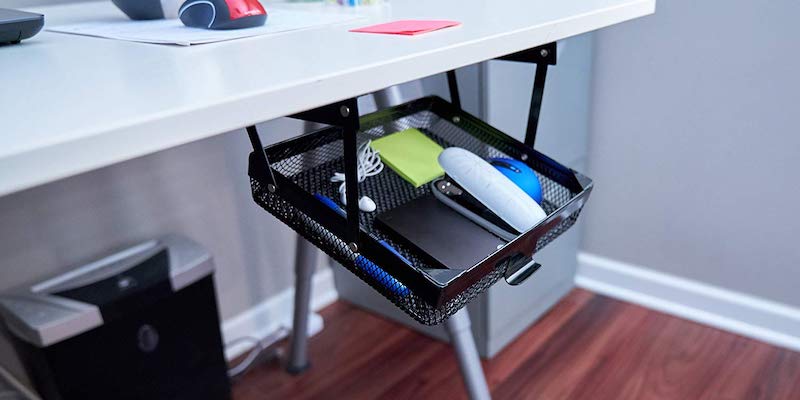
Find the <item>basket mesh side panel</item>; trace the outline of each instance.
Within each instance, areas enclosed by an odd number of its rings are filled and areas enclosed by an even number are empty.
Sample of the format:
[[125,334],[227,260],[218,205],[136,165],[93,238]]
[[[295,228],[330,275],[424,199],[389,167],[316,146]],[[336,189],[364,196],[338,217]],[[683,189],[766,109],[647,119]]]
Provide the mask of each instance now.
[[[436,308],[421,299],[369,260],[349,250],[344,242],[281,197],[266,190],[265,185],[255,179],[251,179],[254,199],[257,203],[328,254],[420,323],[428,325],[438,324],[460,309],[503,276],[505,267],[498,266],[490,273],[441,307]],[[462,147],[482,157],[520,157],[515,149],[480,133],[484,128],[469,121],[447,121],[431,111],[419,111],[402,118],[389,114],[384,121],[372,120],[358,135],[359,143],[409,128],[418,128],[443,147]],[[312,194],[321,194],[339,202],[338,183],[331,183],[330,178],[334,172],[344,172],[343,145],[341,138],[328,136],[294,143],[281,154],[272,154],[272,168]],[[359,185],[359,194],[370,196],[378,207],[375,213],[361,213],[361,226],[378,239],[386,240],[417,268],[424,269],[431,268],[410,249],[392,240],[374,225],[376,215],[430,193],[430,185],[415,188],[387,166],[381,174],[368,178]],[[549,215],[577,194],[539,173],[544,199],[542,206]],[[571,227],[579,216],[577,211],[538,240],[537,251]],[[466,132],[475,132],[487,140],[482,141]],[[547,166],[534,165],[534,169],[541,171]]]

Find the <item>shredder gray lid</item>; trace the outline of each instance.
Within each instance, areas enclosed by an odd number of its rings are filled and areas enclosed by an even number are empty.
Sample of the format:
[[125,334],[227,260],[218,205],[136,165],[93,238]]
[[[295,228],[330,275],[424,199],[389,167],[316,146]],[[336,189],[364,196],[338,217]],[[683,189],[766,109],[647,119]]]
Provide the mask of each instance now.
[[177,291],[213,273],[213,264],[210,254],[199,244],[185,237],[177,235],[168,235],[156,240],[145,242],[35,284],[13,290],[0,296],[0,311],[10,331],[21,339],[39,347],[46,347],[103,325],[104,321],[99,308],[95,305],[52,294],[88,285],[118,274],[131,268],[164,249],[168,249],[169,279],[172,290]]

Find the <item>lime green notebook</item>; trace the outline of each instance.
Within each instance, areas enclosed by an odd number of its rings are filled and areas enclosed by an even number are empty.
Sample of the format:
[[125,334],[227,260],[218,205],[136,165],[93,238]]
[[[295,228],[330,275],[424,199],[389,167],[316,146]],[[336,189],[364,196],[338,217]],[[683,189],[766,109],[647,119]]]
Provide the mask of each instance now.
[[445,174],[438,162],[438,156],[444,149],[418,130],[413,128],[391,134],[372,141],[371,147],[379,152],[380,157],[384,163],[406,180],[417,188]]

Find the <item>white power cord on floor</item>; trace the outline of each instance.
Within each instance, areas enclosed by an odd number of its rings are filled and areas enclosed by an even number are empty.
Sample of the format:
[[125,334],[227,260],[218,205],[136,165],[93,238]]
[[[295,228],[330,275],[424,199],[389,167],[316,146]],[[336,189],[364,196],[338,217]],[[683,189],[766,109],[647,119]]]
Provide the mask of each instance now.
[[[362,182],[368,177],[376,175],[383,171],[384,165],[379,156],[379,152],[371,147],[371,139],[359,147],[357,155],[357,171],[358,183]],[[339,189],[341,203],[346,206],[346,179],[344,173],[336,172],[331,178],[331,182],[341,182]],[[377,207],[373,200],[366,196],[362,196],[359,200],[359,210],[367,212],[373,212]]]
[[226,344],[227,349],[243,342],[249,343],[253,346],[244,359],[228,370],[228,376],[232,378],[238,377],[248,371],[251,367],[255,365],[257,360],[266,353],[268,349],[287,336],[289,331],[287,328],[281,327],[279,330],[261,340],[251,336],[240,337]]

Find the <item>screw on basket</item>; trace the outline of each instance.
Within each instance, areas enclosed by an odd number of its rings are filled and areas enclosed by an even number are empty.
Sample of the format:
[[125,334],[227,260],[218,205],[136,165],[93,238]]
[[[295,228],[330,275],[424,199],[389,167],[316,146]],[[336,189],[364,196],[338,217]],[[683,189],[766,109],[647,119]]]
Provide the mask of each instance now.
[[349,107],[343,105],[343,106],[340,107],[340,113],[342,117],[347,117],[350,115],[350,111]]
[[459,123],[460,121],[460,117],[458,116],[454,116],[452,119],[453,122],[455,123]]
[[540,55],[543,57],[547,57],[549,55],[549,51],[547,49],[543,49],[540,51]]
[[276,190],[276,186],[273,184],[269,184],[268,183],[267,188],[270,193],[275,193]]
[[348,242],[348,247],[351,251],[355,253],[358,252],[358,247],[356,243],[354,242],[350,242],[349,244]]
[[520,157],[522,161],[527,161],[529,157],[528,156],[527,154],[523,153]]

